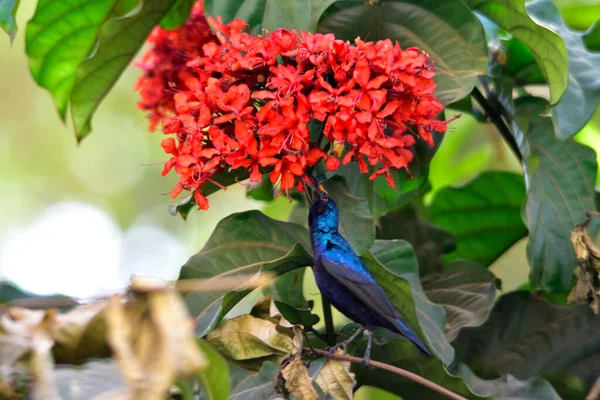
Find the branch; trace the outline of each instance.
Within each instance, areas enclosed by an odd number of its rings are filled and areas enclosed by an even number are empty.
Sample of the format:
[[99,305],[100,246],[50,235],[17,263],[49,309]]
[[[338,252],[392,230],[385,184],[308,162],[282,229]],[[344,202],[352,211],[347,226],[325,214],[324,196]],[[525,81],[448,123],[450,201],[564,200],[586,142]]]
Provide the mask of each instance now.
[[[467,400],[466,398],[451,391],[425,378],[413,373],[395,366],[377,361],[369,360],[369,366],[372,367],[381,369],[409,379],[451,399],[458,400]],[[360,358],[343,354],[336,354],[320,349],[305,349],[304,352],[308,354],[315,354],[327,358],[359,364],[363,365],[363,360]]]
[[476,86],[472,92],[472,96],[481,107],[489,120],[496,128],[501,135],[508,144],[511,149],[520,161],[522,162],[523,158],[518,146],[513,136],[511,131],[502,118],[502,116],[492,107],[484,96]]

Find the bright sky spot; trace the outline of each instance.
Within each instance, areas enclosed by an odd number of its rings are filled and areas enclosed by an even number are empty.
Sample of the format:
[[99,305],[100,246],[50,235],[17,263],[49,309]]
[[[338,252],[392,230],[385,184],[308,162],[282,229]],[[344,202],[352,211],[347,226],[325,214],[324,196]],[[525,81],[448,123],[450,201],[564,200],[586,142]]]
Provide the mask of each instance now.
[[75,202],[55,203],[46,209],[30,225],[22,225],[11,230],[4,237],[4,241],[0,246],[0,273],[4,279],[12,281],[26,290],[40,294],[58,293],[78,297],[87,297],[106,287],[114,287],[117,282],[121,239],[120,229],[105,212],[92,206]]

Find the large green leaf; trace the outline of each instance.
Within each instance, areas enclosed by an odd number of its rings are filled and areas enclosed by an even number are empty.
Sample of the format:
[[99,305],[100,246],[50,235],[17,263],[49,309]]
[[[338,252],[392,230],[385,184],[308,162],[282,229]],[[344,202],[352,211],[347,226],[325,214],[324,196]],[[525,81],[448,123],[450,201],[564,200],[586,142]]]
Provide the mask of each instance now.
[[154,26],[167,14],[176,0],[148,0],[141,2],[134,0],[39,0],[34,17],[27,23],[26,36],[26,51],[29,57],[31,73],[38,84],[48,90],[54,98],[61,118],[65,121],[69,102],[77,138],[80,140],[91,131],[90,119],[93,113],[142,45],[146,37]]
[[421,333],[421,337],[425,336],[430,349],[448,366],[454,358],[453,350],[444,336],[444,327],[445,311],[441,306],[433,304],[425,295],[420,283],[417,259],[410,244],[401,240],[382,241],[378,239],[372,249],[372,254],[363,255],[363,260],[394,306],[399,311],[403,318],[414,331]]
[[202,393],[201,397],[210,400],[228,400],[231,388],[229,373],[227,363],[223,357],[210,345],[205,341],[199,338],[198,344],[203,354],[209,362],[209,367],[200,375],[199,379],[202,386]]
[[593,150],[572,140],[560,142],[553,133],[553,125],[551,119],[539,116],[546,107],[546,102],[541,99],[524,98],[517,102],[517,111],[522,117],[520,123],[528,141],[531,153],[527,159],[528,166],[526,170],[527,197],[523,211],[523,219],[529,230],[529,239],[527,247],[527,255],[531,269],[530,280],[534,289],[559,290],[569,290],[572,283],[573,270],[577,263],[570,237],[571,230],[586,219],[585,212],[594,209],[594,189],[597,167],[596,156]]
[[525,380],[520,380],[509,374],[507,374],[495,379],[483,379],[479,377],[466,365],[462,363],[455,363],[448,370],[451,375],[461,377],[471,392],[475,393],[480,396],[500,400],[507,399],[505,400],[525,399],[536,400],[540,399],[549,400],[562,400],[550,383],[541,377],[535,377]]
[[15,37],[17,31],[16,18],[16,13],[19,6],[20,0],[0,0],[0,27],[9,35],[11,42]]
[[176,0],[145,0],[135,13],[129,14],[124,18],[112,19],[103,25],[100,34],[96,51],[77,68],[75,83],[71,95],[71,113],[78,140],[82,140],[91,130],[91,117],[105,96],[115,83],[125,68],[129,65],[151,31],[169,11]]
[[[121,16],[132,10],[123,7],[125,3],[118,0],[94,0],[90,1],[74,0],[65,1],[55,0],[39,0],[33,19],[28,22],[26,30],[26,51],[29,57],[30,70],[37,83],[48,90],[54,98],[61,118],[66,120],[67,108],[76,78],[75,74],[78,67],[94,50],[99,38],[101,26],[109,20]],[[135,6],[134,2],[128,6]]]
[[487,322],[478,328],[463,329],[454,344],[458,360],[474,366],[488,376],[510,373],[521,380],[554,372],[577,376],[583,380],[589,388],[600,374],[600,337],[597,333],[600,328],[600,318],[594,315],[586,304],[569,307],[554,306],[535,295],[528,292],[513,292],[501,297],[495,306]]
[[566,89],[568,82],[568,62],[565,44],[559,35],[535,23],[527,13],[524,0],[464,0],[471,9],[480,13],[507,31],[517,39],[531,49],[550,86],[551,104],[557,104]]
[[444,307],[446,311],[445,330],[448,341],[454,340],[462,328],[481,325],[485,322],[492,307],[496,296],[496,279],[492,273],[478,264],[471,261],[461,260],[453,263],[442,273],[435,273],[427,275],[422,279],[423,289],[426,295],[431,301]]
[[433,272],[441,272],[444,268],[444,264],[443,255],[454,251],[456,247],[456,241],[453,236],[446,231],[420,218],[414,208],[409,205],[404,207],[395,209],[381,217],[378,226],[377,238],[390,240],[393,239],[401,239],[405,240],[411,244],[416,254],[418,261],[420,274],[423,276]]
[[458,188],[444,188],[437,193],[428,211],[430,221],[451,233],[457,239],[457,246],[455,251],[446,256],[446,260],[469,259],[482,264],[488,266],[513,245],[518,240],[527,235],[527,230],[521,218],[521,205],[525,197],[525,188],[522,175],[505,172],[485,172],[465,186]]
[[[477,376],[464,364],[454,364],[446,369],[442,362],[432,357],[422,357],[414,347],[405,340],[399,340],[387,341],[376,335],[375,340],[379,345],[373,347],[372,359],[390,364],[410,371],[470,399],[487,398],[493,398],[499,400],[532,399],[561,400],[550,384],[541,378],[534,378],[523,381],[508,375],[495,379],[486,380]],[[430,390],[412,380],[406,379],[386,371],[380,370],[368,370],[353,363],[352,368],[359,386],[366,385],[378,387],[407,399],[446,399],[448,398]],[[361,355],[365,346],[364,340],[356,350],[356,355]]]
[[253,0],[249,1],[237,0],[230,1],[214,0],[205,0],[204,4],[207,15],[215,17],[221,16],[225,22],[240,18],[247,22],[253,32],[260,33],[263,28],[272,31],[278,28],[283,28],[303,30],[309,30],[311,24],[311,20],[319,18],[320,14],[312,15],[325,10],[319,3],[315,9],[311,8],[313,1],[305,0]]
[[[278,275],[300,267],[304,267],[312,264],[311,248],[307,230],[299,225],[274,220],[257,211],[250,211],[231,215],[220,222],[202,250],[190,258],[182,268],[179,279],[206,278],[264,272],[273,272]],[[198,316],[199,323],[197,329],[198,333],[205,334],[236,304],[248,294],[247,290],[230,292],[226,295],[205,293],[187,295],[186,301],[192,315]]]
[[478,18],[459,0],[398,0],[365,2],[361,0],[336,1],[327,11],[317,27],[320,32],[335,33],[337,37],[347,40],[354,40],[357,36],[373,41],[390,38],[399,41],[402,48],[419,47],[428,53],[434,61],[438,73],[435,79],[437,84],[436,94],[445,105],[461,99],[472,91],[478,75],[485,74],[488,60],[483,30]]
[[339,231],[347,240],[357,254],[361,254],[370,249],[375,239],[375,222],[369,210],[369,205],[366,200],[356,197],[349,191],[348,186],[343,178],[337,176],[324,182],[324,186],[328,193],[335,202],[339,210],[340,219],[339,226]]
[[581,34],[568,28],[563,21],[557,7],[550,0],[538,0],[527,4],[527,11],[541,24],[560,35],[565,42],[568,54],[569,80],[567,88],[561,100],[553,109],[553,116],[555,123],[557,136],[563,139],[572,137],[584,127],[587,122],[594,114],[600,102],[600,75],[597,71],[600,61],[600,53],[592,53],[587,49]]

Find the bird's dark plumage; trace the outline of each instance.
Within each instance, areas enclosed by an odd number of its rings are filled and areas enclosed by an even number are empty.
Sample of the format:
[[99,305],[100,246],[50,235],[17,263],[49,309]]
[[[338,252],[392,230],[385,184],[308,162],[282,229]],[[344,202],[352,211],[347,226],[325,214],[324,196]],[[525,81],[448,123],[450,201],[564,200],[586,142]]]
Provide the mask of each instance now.
[[431,355],[429,350],[398,316],[389,300],[370,272],[348,243],[338,232],[339,214],[334,201],[325,194],[319,191],[315,191],[315,198],[309,214],[309,224],[314,257],[314,273],[317,284],[323,297],[350,319],[368,328],[380,326],[403,335],[415,344],[424,354]]

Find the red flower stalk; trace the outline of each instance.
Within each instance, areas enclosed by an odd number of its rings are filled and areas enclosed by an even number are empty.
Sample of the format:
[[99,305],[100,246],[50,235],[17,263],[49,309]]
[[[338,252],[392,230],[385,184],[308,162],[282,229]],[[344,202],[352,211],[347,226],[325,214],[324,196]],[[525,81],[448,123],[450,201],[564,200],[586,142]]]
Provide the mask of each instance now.
[[[366,43],[358,37],[353,44],[338,40],[334,36],[281,29],[262,35],[250,35],[243,20],[235,20],[228,24],[209,18],[209,23],[217,33],[213,35],[205,21],[199,3],[195,7],[190,20],[176,31],[155,30],[148,40],[152,47],[138,64],[145,72],[137,84],[141,94],[140,108],[151,111],[151,129],[160,120],[164,133],[176,135],[162,141],[162,148],[172,157],[165,164],[163,175],[174,169],[180,176],[180,181],[170,194],[175,198],[183,189],[193,191],[195,202],[203,209],[208,209],[208,202],[202,192],[202,186],[224,171],[242,168],[248,171],[251,183],[259,182],[263,173],[286,194],[293,188],[303,191],[305,175],[323,158],[326,169],[334,171],[341,165],[357,162],[362,173],[369,173],[372,180],[383,174],[390,186],[396,185],[390,170],[407,168],[414,155],[409,149],[419,137],[433,146],[432,131],[445,132],[447,122],[434,119],[444,108],[434,95],[433,66],[427,54],[416,48],[402,49],[390,40]],[[323,121],[323,135],[328,141],[323,148],[311,141],[308,125],[312,120]]]

